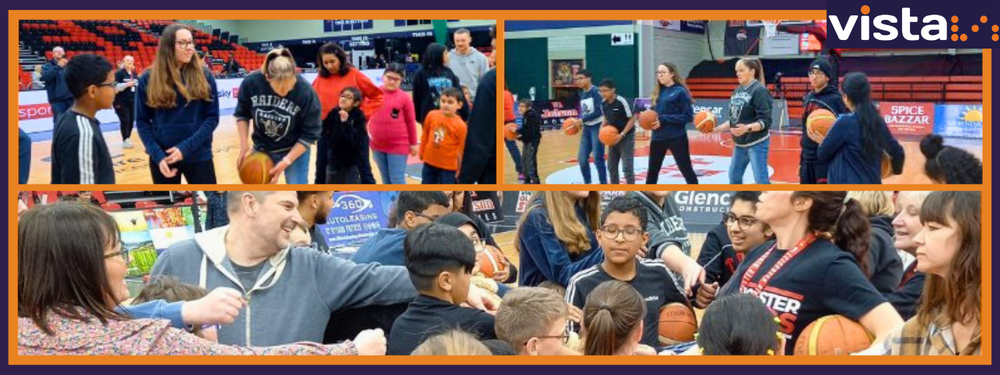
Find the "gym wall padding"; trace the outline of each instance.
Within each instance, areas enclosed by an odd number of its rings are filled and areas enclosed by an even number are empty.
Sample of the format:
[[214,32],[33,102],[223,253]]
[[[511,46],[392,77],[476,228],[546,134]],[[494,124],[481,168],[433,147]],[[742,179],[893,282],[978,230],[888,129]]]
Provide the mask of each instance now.
[[[604,78],[610,78],[615,81],[617,88],[617,93],[630,101],[637,97],[638,91],[638,45],[612,46],[610,34],[586,35],[586,59],[584,64],[586,68],[593,75],[593,85],[599,85]],[[635,35],[634,40],[638,40],[639,36]]]
[[505,49],[511,53],[505,54],[505,75],[507,82],[507,86],[511,92],[519,98],[528,98],[529,87],[535,87],[536,93],[535,100],[548,100],[549,85],[548,38],[528,38],[524,39],[505,39]]

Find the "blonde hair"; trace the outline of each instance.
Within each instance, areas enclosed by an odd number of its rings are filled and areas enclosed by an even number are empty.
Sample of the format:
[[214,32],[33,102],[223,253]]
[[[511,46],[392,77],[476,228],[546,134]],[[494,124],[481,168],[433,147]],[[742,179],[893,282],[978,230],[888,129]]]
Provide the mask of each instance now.
[[464,355],[469,356],[477,355],[482,356],[488,356],[492,354],[486,346],[471,335],[460,330],[452,330],[434,336],[427,339],[412,352],[411,355],[422,356]]
[[849,191],[846,197],[857,200],[860,204],[862,209],[866,216],[893,216],[895,213],[895,208],[891,198],[891,192],[883,191]]
[[747,68],[755,71],[755,77],[766,89],[765,75],[762,63],[760,59],[747,57],[749,58],[742,58],[736,62],[738,64],[742,64]]
[[295,72],[296,66],[290,51],[284,48],[276,48],[268,52],[261,67],[261,71],[269,81],[274,81],[285,82],[295,79]]
[[175,52],[176,34],[182,30],[187,30],[187,27],[180,24],[173,24],[164,29],[160,37],[158,50],[149,77],[149,85],[147,89],[147,105],[156,109],[166,109],[175,107],[178,93],[188,102],[196,100],[211,101],[211,91],[201,58],[195,53],[189,63],[181,65],[177,61]]
[[504,297],[497,312],[495,327],[498,338],[508,343],[519,353],[524,349],[524,345],[533,337],[544,336],[552,324],[559,319],[568,317],[568,308],[566,303],[555,291],[537,287],[524,287],[511,289]]
[[[577,254],[590,249],[592,245],[587,230],[597,231],[600,218],[600,206],[601,200],[600,193],[592,191],[584,201],[585,214],[589,222],[589,227],[585,227],[576,214],[575,201],[566,191],[551,191],[549,192],[538,192],[530,198],[531,204],[525,211],[518,223],[518,238],[524,221],[534,209],[542,208],[546,209],[549,215],[549,220],[559,241],[565,246],[570,254]],[[522,250],[518,242],[518,251]]]

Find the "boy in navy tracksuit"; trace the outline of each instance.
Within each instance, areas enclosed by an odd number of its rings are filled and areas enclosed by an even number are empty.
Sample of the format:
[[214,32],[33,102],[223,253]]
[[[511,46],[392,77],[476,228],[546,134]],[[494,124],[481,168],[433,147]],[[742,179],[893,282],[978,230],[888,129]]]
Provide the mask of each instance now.
[[537,167],[537,153],[541,138],[540,128],[541,122],[541,116],[532,108],[531,99],[521,99],[518,104],[518,109],[522,115],[522,126],[519,132],[519,137],[523,144],[523,150],[521,153],[525,184],[541,184]]
[[[804,110],[802,119],[804,128],[810,114],[817,109],[824,109],[830,111],[837,116],[848,112],[840,93],[835,84],[829,84],[835,77],[831,64],[824,58],[818,58],[810,64],[809,77],[813,90],[807,93],[803,99]],[[800,143],[802,148],[800,160],[800,184],[827,184],[827,173],[829,163],[820,161],[817,156],[818,144],[808,137],[803,136]]]
[[91,54],[83,54],[75,57],[66,66],[65,72],[66,84],[74,99],[73,106],[59,118],[59,122],[55,127],[52,145],[52,166],[51,175],[53,184],[115,184],[115,176],[111,157],[95,114],[100,110],[111,108],[115,97],[114,67],[105,58]]
[[601,103],[602,99],[597,88],[592,83],[591,73],[582,68],[576,73],[575,78],[578,86],[581,90],[580,97],[580,112],[583,125],[581,141],[578,153],[578,161],[585,184],[591,184],[591,179],[589,158],[592,152],[594,159],[594,163],[597,169],[600,184],[607,184],[607,172],[604,154],[604,146],[599,140],[599,131],[604,119]]

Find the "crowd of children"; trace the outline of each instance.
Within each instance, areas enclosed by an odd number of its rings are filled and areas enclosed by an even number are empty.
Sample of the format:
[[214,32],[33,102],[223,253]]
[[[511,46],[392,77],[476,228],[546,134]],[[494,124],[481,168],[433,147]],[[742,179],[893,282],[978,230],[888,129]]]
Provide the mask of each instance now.
[[[473,117],[471,98],[478,96],[468,89],[495,90],[495,71],[463,72],[472,82],[463,85],[448,65],[448,47],[435,43],[428,46],[421,69],[415,75],[412,94],[401,89],[407,71],[401,64],[391,64],[383,70],[383,85],[376,87],[366,75],[348,63],[345,50],[333,42],[318,49],[319,76],[311,83],[302,78],[289,49],[280,48],[269,51],[260,69],[249,74],[240,85],[235,112],[239,139],[239,153],[234,169],[240,169],[245,158],[255,151],[267,154],[275,165],[267,172],[271,183],[277,183],[282,175],[288,184],[326,183],[341,184],[375,184],[369,157],[374,159],[384,184],[405,184],[408,175],[426,184],[456,183],[462,164],[468,162],[470,182],[488,181],[490,157],[477,154],[464,158],[467,138],[474,141],[475,154],[481,151],[495,135],[495,105],[480,105]],[[75,103],[66,112],[75,116],[57,116],[52,149],[52,183],[114,184],[115,176],[110,153],[96,119],[97,111],[127,105],[116,98],[134,94],[136,128],[148,155],[153,184],[180,184],[183,176],[187,183],[214,184],[217,179],[212,147],[213,134],[219,124],[219,103],[214,77],[197,54],[191,30],[180,24],[172,24],[163,30],[154,65],[125,87],[108,61],[94,54],[79,54],[67,63],[64,76]],[[424,163],[422,173],[407,172],[410,157],[418,157]],[[471,120],[490,122],[473,133],[467,128]],[[316,151],[315,176],[309,176],[310,155]],[[468,31],[458,30],[456,39],[468,40]],[[487,92],[480,100],[496,96]],[[422,124],[422,134],[418,134],[417,123]]]
[[[401,192],[394,209],[394,226],[365,243],[351,262],[332,255],[316,246],[315,225],[325,223],[333,205],[329,192],[228,192],[225,197],[230,223],[172,245],[158,257],[146,287],[131,302],[124,280],[129,261],[114,220],[95,205],[64,201],[23,210],[18,223],[18,353],[23,354],[94,354],[531,355],[653,355],[658,354],[765,355],[791,354],[805,327],[825,316],[840,315],[859,323],[875,338],[864,354],[979,354],[981,342],[980,192],[739,192],[734,194],[721,224],[710,233],[697,262],[689,257],[690,240],[667,194],[637,192],[614,198],[603,208],[597,192],[539,192],[522,215],[517,236],[520,271],[505,260],[507,272],[483,277],[479,255],[495,243],[488,228],[465,211],[468,192]],[[694,343],[664,347],[661,313],[668,304],[705,309]]]

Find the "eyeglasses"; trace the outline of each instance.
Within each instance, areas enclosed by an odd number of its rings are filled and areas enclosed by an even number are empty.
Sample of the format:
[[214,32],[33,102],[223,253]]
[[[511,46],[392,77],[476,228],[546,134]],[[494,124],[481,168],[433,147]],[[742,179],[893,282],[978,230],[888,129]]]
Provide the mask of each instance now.
[[182,48],[183,49],[192,48],[196,47],[194,41],[178,41],[174,44],[178,47]]
[[112,83],[106,83],[96,84],[95,86],[99,88],[104,87],[114,87],[116,83],[114,82],[110,82]]
[[413,213],[417,216],[426,219],[430,221],[434,221],[438,219],[438,217],[431,216],[421,213]]
[[476,250],[481,250],[485,249],[486,245],[485,241],[484,241],[478,237],[472,237],[474,238],[470,238],[470,239],[474,246]]
[[732,225],[735,222],[741,231],[745,231],[747,230],[759,221],[759,220],[754,217],[750,216],[741,216],[737,217],[736,214],[728,213],[724,215],[724,222],[726,226]]
[[355,100],[354,95],[349,93],[345,93],[341,95],[340,98],[345,98],[351,100]]
[[656,71],[656,75],[665,75],[669,73],[668,71]]
[[205,324],[207,325],[203,325],[200,327],[202,331],[204,331],[210,329],[215,329],[217,332],[221,327],[221,325],[217,324]]
[[122,250],[113,253],[107,254],[104,255],[104,259],[109,259],[117,257],[120,257],[125,261],[126,265],[130,264],[130,258],[129,251],[127,250]]
[[[543,339],[551,339],[556,338],[561,339],[562,344],[567,344],[570,339],[571,335],[568,325],[562,335],[556,335],[538,336],[534,336],[534,338]],[[526,341],[522,346],[527,344]]]
[[402,80],[402,77],[397,75],[391,75],[387,74],[383,76],[383,80],[397,82]]
[[606,239],[611,240],[616,240],[620,233],[625,241],[633,241],[638,238],[639,234],[643,233],[643,230],[639,229],[640,228],[629,227],[622,229],[611,225],[600,228],[601,235]]

